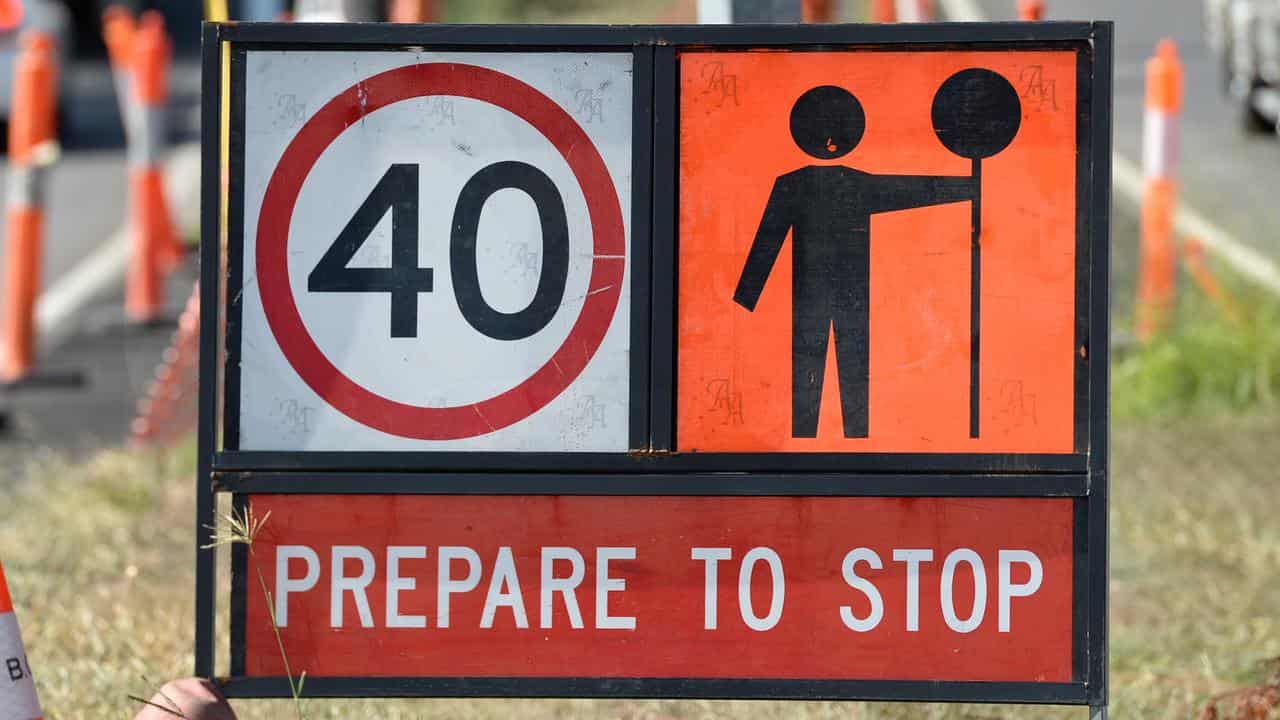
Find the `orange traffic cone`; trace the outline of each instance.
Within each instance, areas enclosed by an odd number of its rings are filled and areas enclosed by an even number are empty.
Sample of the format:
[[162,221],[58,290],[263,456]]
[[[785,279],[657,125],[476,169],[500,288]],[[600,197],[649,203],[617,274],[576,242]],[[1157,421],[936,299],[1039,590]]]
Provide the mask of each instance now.
[[802,0],[801,8],[802,12],[802,20],[807,23],[828,23],[833,21],[834,17],[834,0]]
[[1156,55],[1147,62],[1147,85],[1143,156],[1145,183],[1141,212],[1141,234],[1139,264],[1136,335],[1139,341],[1148,341],[1165,327],[1173,306],[1176,276],[1176,254],[1173,236],[1173,217],[1177,201],[1177,175],[1179,135],[1179,115],[1182,104],[1182,69],[1174,42],[1166,38],[1159,43]]
[[143,13],[140,19],[141,37],[137,50],[142,56],[139,60],[138,116],[144,119],[140,130],[148,135],[145,143],[154,150],[153,165],[159,188],[154,200],[157,210],[153,216],[160,239],[159,247],[160,259],[163,269],[171,270],[181,262],[186,250],[180,240],[163,188],[161,161],[167,142],[167,126],[164,107],[168,97],[168,77],[172,56],[172,43],[166,31],[163,16],[159,11],[152,10]]
[[170,345],[164,352],[154,380],[137,404],[137,414],[131,425],[131,444],[136,447],[171,444],[194,428],[196,418],[194,405],[196,392],[199,349],[200,305],[199,284],[197,280],[182,315]]
[[391,22],[402,23],[429,23],[438,21],[438,13],[436,0],[393,0],[388,17]]
[[896,22],[897,18],[895,4],[895,0],[873,0],[872,13],[872,22],[881,23],[891,23]]
[[57,71],[53,41],[48,35],[34,32],[23,35],[21,50],[16,62],[9,133],[10,172],[5,252],[3,317],[0,327],[0,380],[9,384],[27,376],[34,366],[35,338],[34,314],[40,282],[44,223],[44,172],[56,157],[55,115]]
[[19,0],[0,0],[0,30],[9,31],[18,27],[22,22],[24,15],[24,3]]
[[103,38],[106,46],[121,119],[129,144],[133,145],[136,141],[136,111],[132,75],[134,45],[137,29],[134,17],[124,6],[112,5],[105,9],[102,16]]
[[0,666],[0,717],[4,720],[41,720],[42,713],[4,573],[3,564],[0,562]]
[[1039,21],[1043,19],[1045,8],[1045,4],[1044,0],[1018,0],[1017,6],[1019,19],[1025,21]]
[[133,248],[126,287],[126,309],[130,318],[137,322],[148,322],[158,318],[163,302],[163,272],[172,268],[180,261],[183,251],[178,239],[164,190],[161,157],[165,142],[164,118],[171,47],[164,28],[162,15],[155,11],[147,11],[141,18],[134,43],[132,83],[137,104],[136,137],[130,148],[131,223],[133,238]]

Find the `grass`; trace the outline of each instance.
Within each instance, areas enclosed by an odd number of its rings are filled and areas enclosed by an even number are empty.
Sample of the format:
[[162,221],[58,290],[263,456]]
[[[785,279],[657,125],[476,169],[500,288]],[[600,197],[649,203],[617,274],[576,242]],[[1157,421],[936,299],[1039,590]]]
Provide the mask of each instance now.
[[[1113,472],[1112,675],[1115,718],[1191,718],[1209,695],[1262,680],[1261,661],[1280,655],[1280,525],[1275,519],[1274,468],[1280,465],[1280,413],[1258,413],[1190,422],[1122,423],[1115,430]],[[164,455],[110,451],[78,466],[44,458],[20,488],[0,493],[0,544],[42,699],[52,719],[126,718],[136,709],[127,694],[146,696],[163,680],[189,673],[191,660],[193,471],[190,446]],[[669,718],[1006,718],[1083,717],[1083,710],[834,703],[568,701],[311,701],[304,702],[308,718],[624,718],[633,720]],[[241,718],[266,720],[291,715],[289,701],[239,702]]]
[[[1200,293],[1185,277],[1173,323],[1164,333],[1146,345],[1121,352],[1115,364],[1113,378],[1113,412],[1119,418],[1201,417],[1257,410],[1275,411],[1280,395],[1280,299],[1227,276],[1225,286],[1233,299],[1234,317]],[[1122,322],[1122,330],[1132,323]]]
[[76,465],[45,457],[22,473],[30,479],[17,488],[0,489],[0,546],[12,590],[17,596],[30,659],[41,666],[39,689],[51,718],[128,717],[126,693],[149,696],[153,689],[143,677],[158,681],[190,673],[190,661],[183,656],[192,636],[186,620],[192,601],[180,597],[190,594],[193,527],[181,520],[194,518],[191,482],[174,480],[194,477],[190,451],[155,457],[114,451]]

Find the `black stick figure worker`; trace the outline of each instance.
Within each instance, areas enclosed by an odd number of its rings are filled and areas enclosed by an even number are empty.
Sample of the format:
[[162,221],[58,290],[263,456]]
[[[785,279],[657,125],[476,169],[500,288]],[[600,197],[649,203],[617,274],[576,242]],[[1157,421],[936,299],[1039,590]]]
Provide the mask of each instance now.
[[[844,437],[868,437],[870,218],[877,213],[972,200],[978,191],[978,180],[971,176],[930,176],[876,175],[838,164],[805,166],[776,179],[734,295],[735,302],[752,312],[789,231],[792,237],[792,436],[816,438],[829,336],[834,335]],[[804,93],[791,108],[790,129],[794,141],[807,155],[825,160],[842,157],[855,148],[865,131],[865,114],[855,95],[836,86],[818,86]]]

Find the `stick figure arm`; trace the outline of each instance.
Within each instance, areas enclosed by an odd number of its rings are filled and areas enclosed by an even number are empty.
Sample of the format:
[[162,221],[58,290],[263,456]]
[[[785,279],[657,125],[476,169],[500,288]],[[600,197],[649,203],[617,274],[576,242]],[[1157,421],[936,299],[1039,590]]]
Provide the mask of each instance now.
[[779,178],[774,185],[734,294],[734,301],[749,311],[753,311],[792,224],[790,208],[792,192],[783,178]]
[[979,190],[979,183],[971,176],[948,176],[874,175],[872,181],[873,189],[868,200],[868,208],[871,213],[883,212],[974,200]]

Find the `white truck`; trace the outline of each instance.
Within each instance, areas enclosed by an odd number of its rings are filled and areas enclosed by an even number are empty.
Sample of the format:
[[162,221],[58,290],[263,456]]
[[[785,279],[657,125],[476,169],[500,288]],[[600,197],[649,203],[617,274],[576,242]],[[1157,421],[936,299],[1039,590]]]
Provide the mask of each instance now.
[[1205,0],[1205,24],[1208,43],[1220,58],[1224,91],[1240,107],[1243,128],[1252,132],[1280,132],[1280,0]]

